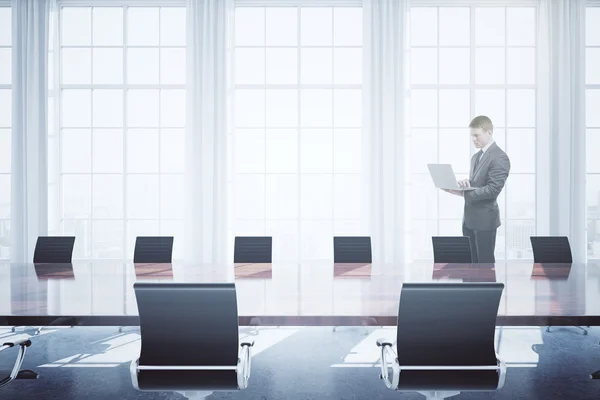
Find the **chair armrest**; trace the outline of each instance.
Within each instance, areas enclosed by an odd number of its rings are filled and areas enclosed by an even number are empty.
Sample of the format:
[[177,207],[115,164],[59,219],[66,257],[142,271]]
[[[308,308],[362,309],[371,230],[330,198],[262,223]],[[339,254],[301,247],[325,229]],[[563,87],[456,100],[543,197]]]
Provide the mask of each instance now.
[[1,380],[0,381],[0,388],[7,385],[16,378],[19,372],[23,362],[25,356],[26,350],[31,344],[29,335],[23,334],[25,335],[16,335],[12,337],[5,341],[0,347],[0,351],[17,346],[19,346],[18,354],[16,359],[12,370],[9,376]]
[[377,343],[376,341],[378,347],[387,346],[392,346],[392,342],[389,341],[383,338],[381,338],[377,339]]
[[31,345],[30,336],[26,334],[23,334],[19,335],[15,335],[11,337],[10,337],[8,341],[4,341],[0,347],[0,351],[17,345],[22,345],[28,347]]
[[497,389],[501,389],[504,385],[506,376],[507,368],[505,363],[496,352],[497,363],[498,361],[498,366],[499,380]]
[[250,348],[254,346],[254,341],[245,341],[240,343],[241,348],[241,352],[238,360],[237,373],[238,385],[239,389],[244,389],[247,387],[250,376],[251,368],[251,359]]
[[[380,379],[383,379],[385,384],[389,389],[396,390],[399,382],[400,368],[398,361],[397,356],[392,347],[392,343],[384,339],[381,338],[377,340],[377,345],[381,350],[381,370]],[[390,378],[388,368],[389,368],[388,364],[391,364],[392,370],[392,375]]]

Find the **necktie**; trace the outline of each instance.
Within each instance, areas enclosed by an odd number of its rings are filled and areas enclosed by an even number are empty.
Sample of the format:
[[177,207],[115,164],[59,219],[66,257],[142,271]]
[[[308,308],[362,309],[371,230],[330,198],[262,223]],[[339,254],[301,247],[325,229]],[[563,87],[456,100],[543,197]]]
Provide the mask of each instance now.
[[481,158],[482,158],[483,152],[481,149],[477,154],[477,156],[474,165],[474,171],[476,170]]

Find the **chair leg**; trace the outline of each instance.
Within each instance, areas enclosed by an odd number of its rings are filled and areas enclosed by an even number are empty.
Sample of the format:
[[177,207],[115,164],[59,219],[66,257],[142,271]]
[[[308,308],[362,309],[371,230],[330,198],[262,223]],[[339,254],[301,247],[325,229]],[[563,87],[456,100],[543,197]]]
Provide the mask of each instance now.
[[583,335],[588,335],[588,330],[580,326],[577,326],[575,327],[583,331]]

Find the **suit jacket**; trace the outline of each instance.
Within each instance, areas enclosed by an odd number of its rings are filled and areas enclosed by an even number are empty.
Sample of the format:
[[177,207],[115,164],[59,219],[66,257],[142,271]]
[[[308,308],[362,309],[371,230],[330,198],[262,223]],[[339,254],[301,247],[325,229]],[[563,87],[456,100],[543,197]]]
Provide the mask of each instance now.
[[495,230],[501,225],[500,218],[500,214],[497,199],[504,186],[510,170],[510,160],[504,151],[494,142],[482,156],[476,168],[475,164],[477,157],[477,153],[471,158],[470,181],[470,185],[477,189],[463,192],[465,201],[463,222],[466,227],[473,230],[484,231]]

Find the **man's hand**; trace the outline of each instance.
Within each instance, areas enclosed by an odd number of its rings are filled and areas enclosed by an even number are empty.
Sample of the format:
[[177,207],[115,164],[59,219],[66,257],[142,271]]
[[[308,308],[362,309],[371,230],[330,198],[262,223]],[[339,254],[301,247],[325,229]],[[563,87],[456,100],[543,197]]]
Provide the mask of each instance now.
[[470,183],[469,179],[464,179],[457,182],[460,187],[470,187]]
[[451,194],[459,196],[464,197],[464,192],[459,190],[445,189],[441,189],[444,191]]

